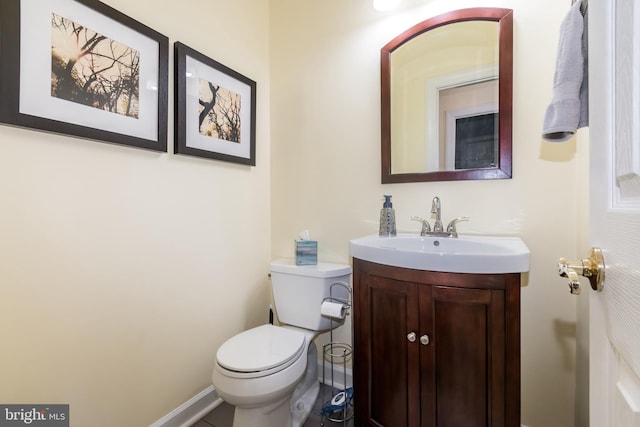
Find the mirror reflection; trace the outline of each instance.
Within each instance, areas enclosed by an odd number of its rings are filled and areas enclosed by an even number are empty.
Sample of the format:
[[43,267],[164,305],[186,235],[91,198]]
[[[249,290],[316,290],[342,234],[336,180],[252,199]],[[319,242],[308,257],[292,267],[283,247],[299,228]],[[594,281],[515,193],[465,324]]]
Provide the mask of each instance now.
[[404,182],[437,180],[510,178],[511,172],[511,56],[512,36],[511,11],[507,9],[487,8],[476,8],[452,12],[423,22],[411,28],[387,44],[382,50],[382,128],[383,182]]
[[[462,134],[461,128],[486,128],[492,122],[497,126],[498,96],[498,23],[485,21],[468,21],[442,26],[409,41],[391,53],[391,86],[392,100],[391,111],[392,173],[427,172],[467,168],[470,164],[479,164],[483,167],[495,167],[496,159],[491,153],[497,154],[497,130],[491,129],[489,136],[492,140],[490,144],[475,139],[472,131]],[[466,153],[459,145],[465,145],[472,153]],[[483,148],[475,148],[477,141]]]

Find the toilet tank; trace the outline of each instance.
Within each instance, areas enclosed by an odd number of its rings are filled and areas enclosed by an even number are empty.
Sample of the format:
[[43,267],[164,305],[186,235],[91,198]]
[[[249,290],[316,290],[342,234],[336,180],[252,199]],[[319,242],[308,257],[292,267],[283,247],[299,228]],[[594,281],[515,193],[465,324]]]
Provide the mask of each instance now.
[[281,323],[320,332],[328,330],[332,327],[340,325],[343,321],[322,316],[320,311],[323,300],[329,297],[338,298],[349,301],[349,291],[342,286],[333,286],[330,293],[331,285],[338,282],[345,283],[351,289],[351,269],[350,265],[320,262],[316,265],[305,265],[299,266],[292,260],[279,260],[271,262],[271,275],[273,295],[276,312]]

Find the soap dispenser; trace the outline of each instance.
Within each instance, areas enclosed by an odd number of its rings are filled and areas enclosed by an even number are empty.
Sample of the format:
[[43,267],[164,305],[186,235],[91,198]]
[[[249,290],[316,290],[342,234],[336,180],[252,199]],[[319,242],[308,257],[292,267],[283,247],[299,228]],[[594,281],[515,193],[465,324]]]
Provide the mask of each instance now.
[[384,195],[385,200],[382,208],[380,214],[379,235],[388,237],[391,236],[396,236],[396,229],[395,212],[392,206],[391,195]]

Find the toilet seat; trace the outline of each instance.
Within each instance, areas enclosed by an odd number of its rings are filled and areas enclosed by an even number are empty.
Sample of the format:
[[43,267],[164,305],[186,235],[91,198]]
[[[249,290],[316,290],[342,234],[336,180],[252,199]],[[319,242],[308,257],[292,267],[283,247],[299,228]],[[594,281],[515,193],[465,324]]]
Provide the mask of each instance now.
[[224,370],[226,375],[238,378],[255,378],[270,375],[288,367],[301,357],[305,350],[306,339],[304,334],[294,330],[267,324],[243,332],[229,339],[217,351],[217,364]]

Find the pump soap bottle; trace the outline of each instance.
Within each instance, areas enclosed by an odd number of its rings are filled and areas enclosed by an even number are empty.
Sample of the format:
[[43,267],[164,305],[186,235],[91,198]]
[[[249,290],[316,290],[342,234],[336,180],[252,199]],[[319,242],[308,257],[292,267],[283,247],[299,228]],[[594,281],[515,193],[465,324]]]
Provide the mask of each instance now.
[[382,208],[380,214],[379,235],[388,237],[391,236],[396,236],[396,229],[395,212],[392,206],[391,195],[384,195],[385,200]]

